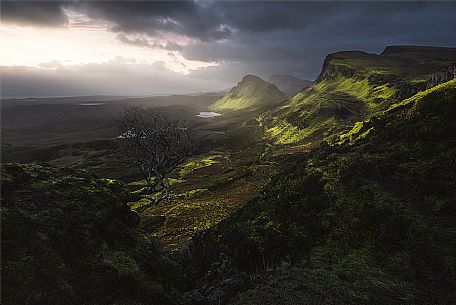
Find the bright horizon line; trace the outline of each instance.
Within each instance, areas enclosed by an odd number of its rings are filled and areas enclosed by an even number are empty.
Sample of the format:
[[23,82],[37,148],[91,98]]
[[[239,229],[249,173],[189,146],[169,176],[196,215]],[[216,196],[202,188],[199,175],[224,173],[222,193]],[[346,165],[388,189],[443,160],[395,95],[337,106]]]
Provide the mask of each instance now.
[[228,88],[224,90],[207,91],[201,92],[196,92],[174,93],[162,93],[143,95],[128,95],[104,94],[70,95],[59,95],[51,96],[53,95],[45,96],[0,96],[0,100],[15,99],[25,100],[29,99],[56,98],[60,98],[93,97],[113,97],[136,98],[140,98],[166,96],[171,96],[194,95],[199,95],[211,93],[221,93],[227,90],[229,90],[232,88]]

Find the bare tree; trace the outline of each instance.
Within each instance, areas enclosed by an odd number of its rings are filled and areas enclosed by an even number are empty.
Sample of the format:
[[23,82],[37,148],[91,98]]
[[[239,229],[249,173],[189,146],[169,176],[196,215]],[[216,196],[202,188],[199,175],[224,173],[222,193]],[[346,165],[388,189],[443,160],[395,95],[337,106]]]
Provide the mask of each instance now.
[[138,106],[131,106],[126,108],[115,120],[115,126],[117,127],[119,135],[116,139],[119,146],[126,154],[132,163],[140,170],[147,184],[147,193],[145,197],[151,199],[156,204],[162,200],[169,201],[169,194],[170,186],[168,174],[194,152],[194,135],[187,121],[170,111],[162,108],[146,108]]

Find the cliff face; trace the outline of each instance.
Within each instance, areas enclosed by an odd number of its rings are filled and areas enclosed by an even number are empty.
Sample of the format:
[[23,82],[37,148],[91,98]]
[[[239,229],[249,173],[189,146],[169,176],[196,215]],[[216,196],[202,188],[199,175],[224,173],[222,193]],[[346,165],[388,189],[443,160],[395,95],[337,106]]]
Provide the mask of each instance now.
[[344,51],[330,54],[325,58],[321,72],[313,85],[307,88],[291,98],[289,103],[262,116],[269,136],[277,143],[290,144],[306,141],[320,141],[352,126],[354,122],[367,119],[374,114],[386,109],[391,105],[434,86],[455,78],[456,48],[443,48],[404,46],[392,46],[387,48],[380,54],[370,54],[365,52],[351,51]]
[[330,80],[334,79],[338,76],[340,75],[344,77],[350,78],[354,76],[355,74],[355,70],[349,67],[340,65],[333,65],[329,64],[331,58],[327,58],[328,62],[324,67],[322,71],[318,77],[316,81],[317,83],[322,81],[325,80]]
[[353,77],[356,72],[354,68],[347,65],[343,62],[346,58],[350,58],[358,56],[362,57],[369,54],[362,52],[351,51],[349,52],[343,51],[345,52],[339,52],[327,55],[325,59],[320,73],[315,82],[318,83],[324,80],[328,80],[336,78],[339,74],[345,77]]
[[450,67],[454,67],[456,60],[456,48],[425,47],[413,46],[388,46],[380,55],[354,51],[343,51],[330,54],[326,57],[320,74],[317,79],[317,82],[327,79],[331,79],[338,74],[346,77],[369,78],[374,75],[378,77],[373,81],[380,81],[387,82],[427,80],[434,74],[438,72],[443,73],[453,73]]
[[427,88],[431,88],[438,85],[456,78],[456,63],[453,64],[448,66],[441,69],[440,71],[433,74],[431,76],[427,83]]
[[398,89],[394,97],[399,100],[405,99],[412,96],[417,93],[434,87],[444,83],[452,80],[456,78],[456,64],[452,64],[443,68],[439,71],[435,73],[431,74],[426,82],[408,83],[403,83],[397,82]]

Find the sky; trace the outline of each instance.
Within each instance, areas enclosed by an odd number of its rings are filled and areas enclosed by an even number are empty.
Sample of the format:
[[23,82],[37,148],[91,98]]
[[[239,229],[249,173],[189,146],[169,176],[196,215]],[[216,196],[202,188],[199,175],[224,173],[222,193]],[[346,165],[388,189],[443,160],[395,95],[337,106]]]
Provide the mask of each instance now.
[[272,74],[287,74],[311,80],[316,78],[327,54],[343,50],[359,50],[379,54],[387,45],[430,45],[456,47],[454,31],[456,27],[456,2],[387,2],[357,1],[353,2],[303,1],[187,1],[15,1],[1,0],[0,53],[1,96],[64,96],[101,94],[116,95],[145,95],[208,92],[230,88],[246,74],[255,74],[267,80]]

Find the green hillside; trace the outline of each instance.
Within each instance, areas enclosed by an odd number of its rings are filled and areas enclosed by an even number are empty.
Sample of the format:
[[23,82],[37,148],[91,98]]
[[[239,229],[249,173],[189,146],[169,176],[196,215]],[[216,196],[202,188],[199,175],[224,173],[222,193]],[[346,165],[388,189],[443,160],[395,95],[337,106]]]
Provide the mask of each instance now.
[[[11,107],[7,135],[12,142],[1,169],[2,213],[2,304],[64,304],[117,305],[180,304],[197,305],[248,304],[289,305],[295,304],[348,305],[450,305],[456,298],[456,81],[456,49],[400,46],[387,48],[380,55],[357,52],[340,52],[329,55],[315,84],[302,90],[290,100],[276,87],[255,76],[248,76],[211,107],[224,115],[207,119],[196,117],[197,109],[173,107],[178,115],[190,117],[197,141],[195,153],[170,173],[171,202],[156,204],[142,196],[147,183],[119,151],[108,125],[111,113],[100,108],[95,117],[74,107],[56,109],[47,105]],[[42,112],[26,109],[39,106]]]
[[441,69],[453,65],[456,61],[456,48],[410,47],[399,47],[387,47],[384,52],[379,55],[356,51],[332,53],[326,57],[322,70],[314,85],[306,88],[291,99],[290,102],[261,116],[262,122],[270,139],[277,144],[290,144],[312,142],[327,138],[341,131],[349,129],[353,126],[354,122],[368,119],[371,115],[384,110],[394,103],[432,86],[450,79],[445,75],[439,78],[439,82],[432,81]]
[[178,266],[161,255],[144,233],[136,228],[139,217],[127,207],[128,192],[116,181],[98,178],[82,172],[36,164],[10,164],[2,164],[1,180],[2,184],[2,304],[149,304],[149,300],[154,300],[154,304],[177,304],[181,299],[174,288],[179,283],[180,273]]
[[[236,215],[202,238],[195,247],[198,259],[205,262],[201,266],[219,266],[219,274],[250,274],[247,287],[241,294],[231,300],[230,304],[427,304],[452,304],[456,296],[456,238],[456,186],[455,182],[456,164],[456,79],[416,95],[394,106],[343,136],[341,144],[322,146],[306,156],[293,157],[283,164],[283,173],[267,187],[264,196],[253,201]],[[208,271],[203,267],[201,273]]]
[[229,93],[216,101],[211,107],[211,109],[217,111],[232,110],[255,109],[276,105],[288,99],[287,95],[279,90],[275,85],[271,84],[256,76],[250,75],[246,75],[236,86],[231,89]]

